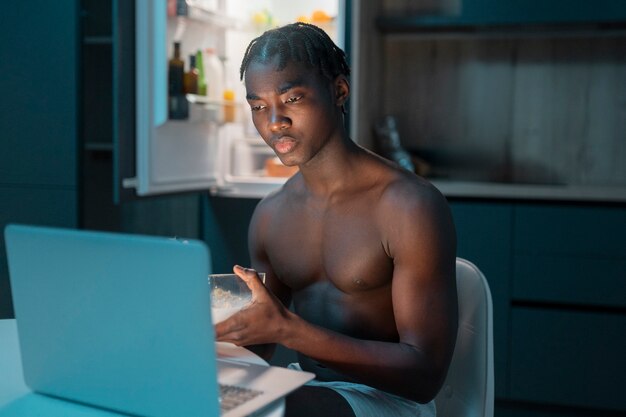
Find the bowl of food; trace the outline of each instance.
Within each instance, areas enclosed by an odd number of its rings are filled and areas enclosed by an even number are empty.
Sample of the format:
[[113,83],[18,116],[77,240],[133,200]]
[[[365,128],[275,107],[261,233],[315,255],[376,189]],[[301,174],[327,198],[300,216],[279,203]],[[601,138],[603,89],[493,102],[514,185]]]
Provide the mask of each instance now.
[[[223,321],[244,308],[251,302],[252,294],[245,281],[235,274],[211,274],[208,278],[211,302],[211,310],[212,320],[214,324]],[[262,274],[258,274],[263,279]]]

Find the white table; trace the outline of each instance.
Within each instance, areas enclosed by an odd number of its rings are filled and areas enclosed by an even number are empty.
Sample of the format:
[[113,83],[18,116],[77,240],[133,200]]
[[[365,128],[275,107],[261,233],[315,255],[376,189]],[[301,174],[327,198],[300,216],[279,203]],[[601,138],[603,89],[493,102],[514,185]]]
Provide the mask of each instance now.
[[[121,414],[74,403],[34,393],[26,385],[23,378],[16,323],[14,319],[0,320],[0,417],[121,417]],[[250,363],[257,363],[267,365],[265,361],[248,350],[231,344],[217,343],[218,357]],[[265,409],[262,415],[266,417],[282,417],[284,413],[284,398]]]

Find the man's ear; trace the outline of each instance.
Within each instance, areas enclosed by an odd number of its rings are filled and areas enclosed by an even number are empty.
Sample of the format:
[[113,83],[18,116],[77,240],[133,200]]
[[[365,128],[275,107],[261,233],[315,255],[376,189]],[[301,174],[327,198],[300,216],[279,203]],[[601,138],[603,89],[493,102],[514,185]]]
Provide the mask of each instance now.
[[340,107],[344,105],[347,101],[349,97],[350,93],[350,87],[349,83],[347,79],[344,75],[340,75],[336,77],[334,83],[335,91],[335,95],[336,105]]

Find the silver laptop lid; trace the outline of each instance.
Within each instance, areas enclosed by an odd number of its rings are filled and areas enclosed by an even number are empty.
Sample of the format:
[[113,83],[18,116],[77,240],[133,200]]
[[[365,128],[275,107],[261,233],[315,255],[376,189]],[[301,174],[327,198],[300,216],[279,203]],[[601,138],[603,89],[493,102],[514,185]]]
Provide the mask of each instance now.
[[193,415],[219,415],[214,336],[211,322],[207,275],[210,271],[209,250],[202,242],[189,240],[185,242],[164,238],[17,225],[9,225],[5,230],[9,270],[23,364],[25,381],[34,391],[138,415],[154,416]]

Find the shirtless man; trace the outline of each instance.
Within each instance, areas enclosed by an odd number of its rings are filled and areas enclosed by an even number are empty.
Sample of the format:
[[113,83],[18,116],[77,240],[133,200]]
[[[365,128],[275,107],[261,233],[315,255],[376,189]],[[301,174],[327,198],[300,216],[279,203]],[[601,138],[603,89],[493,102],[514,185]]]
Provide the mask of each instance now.
[[[456,241],[454,227],[446,200],[430,183],[357,145],[349,138],[344,127],[344,106],[349,96],[348,68],[344,54],[319,28],[299,23],[269,31],[250,43],[240,69],[256,129],[285,165],[300,167],[281,189],[259,202],[251,221],[248,238],[253,270],[235,266],[234,271],[246,281],[253,291],[253,302],[248,308],[216,326],[217,339],[241,345],[275,346],[276,342],[296,351],[301,369],[316,373],[316,380],[287,397],[287,416],[435,415],[433,401],[445,378],[454,347],[457,328],[457,306],[455,272]],[[255,271],[266,272],[266,286],[259,280]],[[265,358],[271,357],[272,347],[265,351]],[[293,313],[287,308],[293,302]]]

